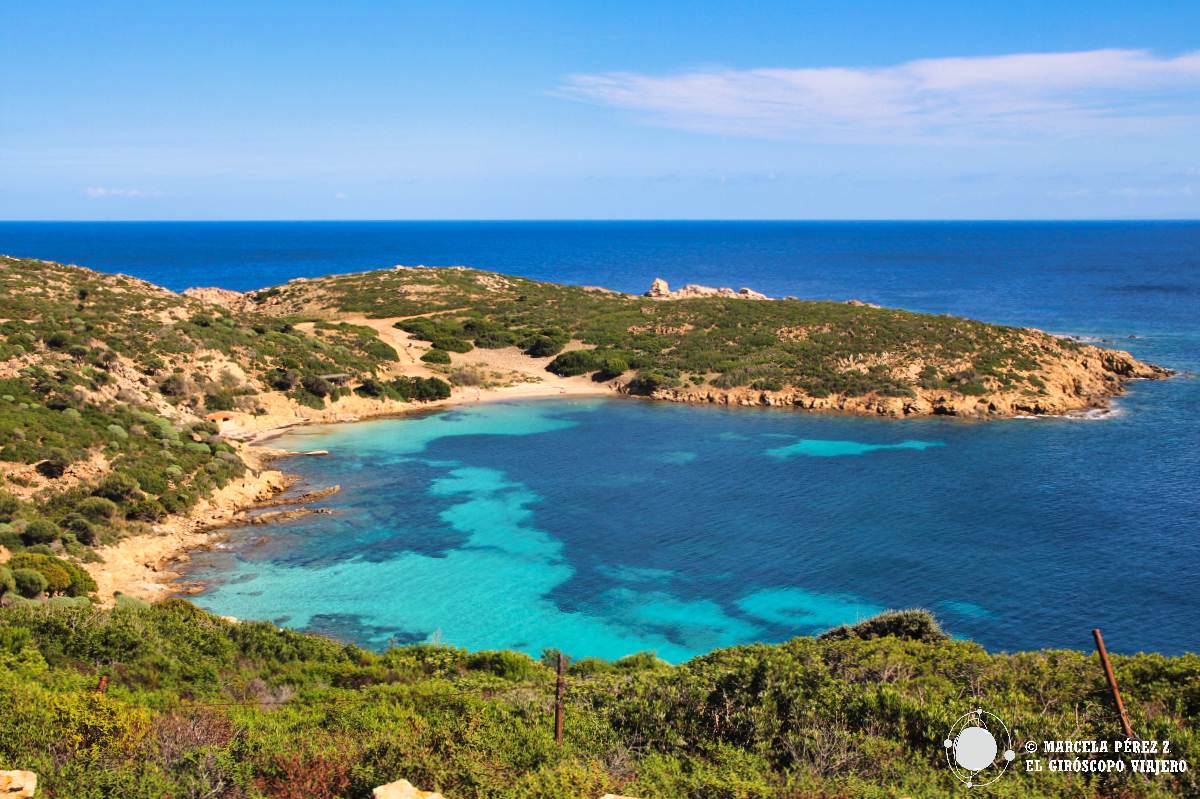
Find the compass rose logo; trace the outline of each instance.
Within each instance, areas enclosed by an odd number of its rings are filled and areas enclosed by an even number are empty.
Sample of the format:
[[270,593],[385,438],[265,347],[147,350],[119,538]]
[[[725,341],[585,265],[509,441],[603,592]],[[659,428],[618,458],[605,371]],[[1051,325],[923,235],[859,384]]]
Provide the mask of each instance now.
[[1000,717],[981,709],[975,709],[958,718],[943,743],[946,750],[947,761],[956,778],[969,788],[986,786],[999,779],[1016,756],[1008,729]]

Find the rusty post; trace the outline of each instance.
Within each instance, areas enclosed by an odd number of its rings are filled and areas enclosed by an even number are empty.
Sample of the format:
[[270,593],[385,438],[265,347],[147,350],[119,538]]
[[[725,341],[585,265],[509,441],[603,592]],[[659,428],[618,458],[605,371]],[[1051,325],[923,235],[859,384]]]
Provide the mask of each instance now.
[[108,682],[108,675],[100,675],[96,689],[97,693],[104,694],[106,690]]
[[557,661],[556,701],[555,706],[554,733],[556,744],[561,745],[563,741],[564,725],[564,695],[565,687],[564,674],[565,656],[559,651]]
[[1092,632],[1110,690],[1121,719],[1123,730],[1127,738],[1132,739],[1136,738],[1131,725],[1106,648],[1100,628],[1094,628]]

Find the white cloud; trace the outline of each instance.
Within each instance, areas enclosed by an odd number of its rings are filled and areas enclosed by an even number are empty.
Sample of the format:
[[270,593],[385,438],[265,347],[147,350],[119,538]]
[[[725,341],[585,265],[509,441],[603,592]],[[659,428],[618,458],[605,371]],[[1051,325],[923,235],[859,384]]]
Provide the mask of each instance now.
[[99,187],[88,187],[82,191],[87,196],[91,198],[137,198],[158,196],[158,192],[149,192],[138,189],[130,189]]
[[1162,58],[1147,51],[1112,49],[1062,53],[1037,53],[982,57],[923,59],[881,68],[705,69],[664,76],[617,72],[569,76],[557,93],[578,100],[643,112],[655,123],[678,128],[724,134],[825,140],[1029,138],[1047,135],[1136,134],[1200,121],[1200,51]]

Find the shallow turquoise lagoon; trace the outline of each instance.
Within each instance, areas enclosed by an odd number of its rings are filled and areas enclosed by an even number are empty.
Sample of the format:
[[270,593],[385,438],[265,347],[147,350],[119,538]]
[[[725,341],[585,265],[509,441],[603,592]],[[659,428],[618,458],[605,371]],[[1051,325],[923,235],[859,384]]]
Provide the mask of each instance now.
[[[534,654],[553,646],[573,655],[613,658],[648,649],[674,662],[724,646],[810,634],[893,607],[933,608],[952,632],[997,649],[1088,645],[1090,627],[1102,625],[1119,648],[1179,651],[1192,643],[1187,608],[1197,606],[1197,583],[1182,568],[1197,546],[1182,533],[1197,520],[1167,516],[1152,499],[1141,502],[1141,515],[1125,514],[1120,501],[1130,494],[1170,490],[1140,477],[1135,461],[1117,456],[1141,445],[1128,415],[1093,422],[1046,420],[980,424],[931,419],[907,421],[823,417],[783,411],[718,409],[621,400],[555,401],[473,406],[411,418],[304,429],[280,440],[286,449],[330,449],[331,457],[294,459],[285,466],[305,478],[298,491],[339,483],[344,489],[324,503],[336,512],[276,527],[238,530],[223,549],[195,557],[187,576],[210,586],[196,601],[216,612],[321,632],[374,647],[434,640],[471,649],[513,648]],[[1100,553],[1136,539],[1138,569],[1118,571]],[[1082,459],[1109,456],[1101,469]]]

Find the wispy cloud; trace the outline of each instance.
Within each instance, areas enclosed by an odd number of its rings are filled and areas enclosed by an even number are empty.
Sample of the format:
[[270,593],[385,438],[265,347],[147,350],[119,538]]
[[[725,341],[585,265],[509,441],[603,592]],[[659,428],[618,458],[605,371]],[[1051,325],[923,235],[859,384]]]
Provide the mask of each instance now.
[[1143,50],[1109,50],[916,60],[884,68],[704,69],[662,76],[620,72],[570,75],[556,93],[573,99],[643,112],[655,123],[695,131],[750,136],[830,140],[1026,138],[1047,135],[1133,134],[1200,121],[1200,50],[1168,58]]
[[145,191],[140,189],[112,188],[105,187],[88,187],[83,190],[83,193],[90,198],[138,198],[159,196],[158,192]]

